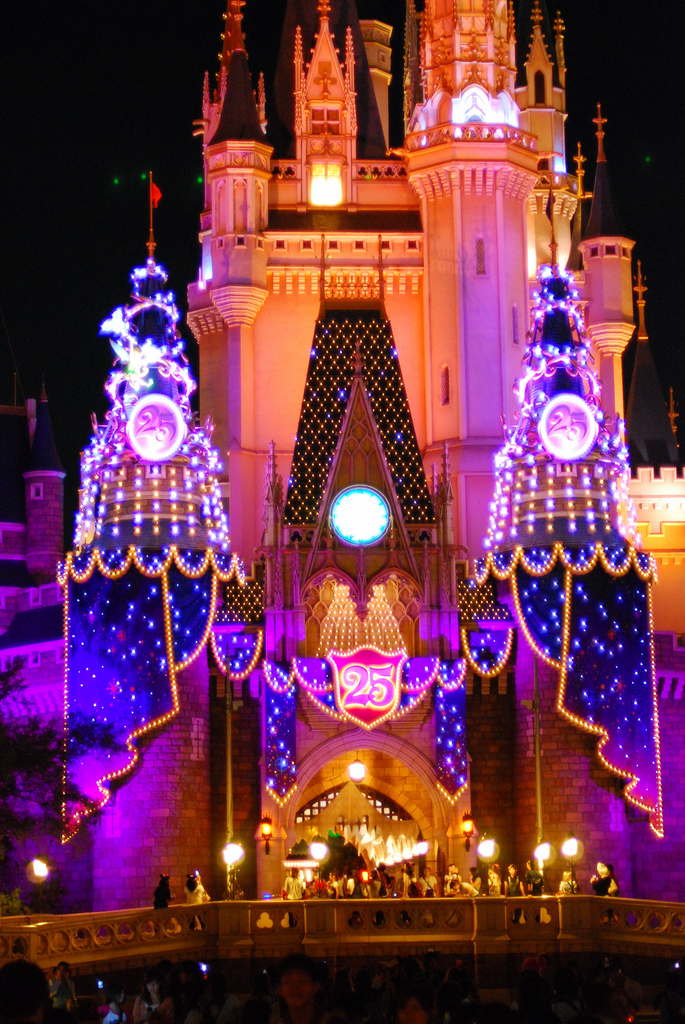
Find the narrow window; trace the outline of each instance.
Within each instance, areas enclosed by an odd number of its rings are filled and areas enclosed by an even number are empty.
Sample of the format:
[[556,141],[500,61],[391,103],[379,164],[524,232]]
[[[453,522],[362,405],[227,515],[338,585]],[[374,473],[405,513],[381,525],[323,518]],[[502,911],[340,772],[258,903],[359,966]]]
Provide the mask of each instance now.
[[30,488],[30,500],[43,500],[43,483],[31,483]]
[[543,72],[539,70],[535,73],[534,80],[534,84],[535,104],[544,106],[546,98],[545,95],[545,77]]
[[485,246],[483,237],[478,237],[476,241],[476,275],[485,275],[486,271],[485,260]]
[[443,365],[440,376],[441,398],[441,404],[445,406],[450,404],[450,384],[449,369],[447,365]]
[[514,345],[519,345],[520,341],[519,334],[519,323],[518,308],[515,303],[512,307],[512,336]]

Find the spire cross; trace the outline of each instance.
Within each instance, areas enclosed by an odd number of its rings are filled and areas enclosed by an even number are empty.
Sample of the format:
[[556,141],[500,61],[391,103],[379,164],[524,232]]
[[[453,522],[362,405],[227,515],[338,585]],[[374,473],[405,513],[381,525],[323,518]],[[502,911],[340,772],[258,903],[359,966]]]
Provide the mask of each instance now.
[[582,165],[586,162],[586,158],[582,154],[580,140],[577,144],[577,155],[573,157],[573,159],[577,166],[576,172],[578,180],[578,196],[579,200],[585,198],[584,185],[584,178],[585,172]]
[[604,140],[605,133],[602,126],[607,123],[607,119],[602,117],[601,110],[601,104],[597,103],[598,116],[592,120],[597,126],[597,130],[596,134],[598,142],[598,161],[605,161],[606,159],[604,151],[603,138]]
[[648,289],[647,288],[642,275],[641,266],[641,261],[638,260],[638,271],[635,284],[633,289],[637,296],[637,301],[639,321],[638,328],[638,340],[647,340],[648,336],[646,331],[645,320],[645,308],[646,302],[644,295]]

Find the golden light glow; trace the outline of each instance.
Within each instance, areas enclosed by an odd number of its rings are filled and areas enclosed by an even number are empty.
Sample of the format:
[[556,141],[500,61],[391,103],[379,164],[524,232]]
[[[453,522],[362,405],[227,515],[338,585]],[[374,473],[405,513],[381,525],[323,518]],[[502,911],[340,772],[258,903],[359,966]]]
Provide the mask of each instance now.
[[340,205],[343,199],[341,168],[340,164],[318,162],[311,165],[310,203],[314,206],[329,207]]

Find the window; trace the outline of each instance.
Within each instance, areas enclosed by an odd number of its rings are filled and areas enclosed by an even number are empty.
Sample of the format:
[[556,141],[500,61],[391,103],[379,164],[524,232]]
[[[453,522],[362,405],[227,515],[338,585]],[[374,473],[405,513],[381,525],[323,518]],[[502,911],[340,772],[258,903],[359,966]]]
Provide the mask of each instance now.
[[30,496],[30,500],[43,500],[44,495],[43,488],[43,483],[31,483],[29,490]]
[[313,250],[313,241],[310,239],[306,239],[301,242],[301,250]]
[[287,248],[286,241],[283,239],[279,239],[275,241],[275,250],[286,250]]
[[542,71],[538,70],[535,74],[534,79],[534,86],[535,104],[544,106],[546,101],[545,77]]
[[30,652],[29,657],[28,664],[29,668],[40,668],[41,662],[41,656],[40,652]]
[[599,254],[599,247],[597,246],[592,246],[590,249],[590,257],[597,257]]
[[606,255],[617,255],[617,245],[607,245],[605,249]]
[[313,135],[340,135],[340,109],[332,107],[313,107],[311,113],[311,130]]
[[485,247],[484,240],[481,236],[476,239],[476,275],[485,275],[486,271],[485,256]]
[[355,251],[366,251],[366,245],[363,240],[355,240],[354,247]]
[[342,180],[340,164],[316,162],[312,164],[311,173],[311,182],[310,201],[313,206],[336,206],[342,203]]
[[515,303],[512,307],[512,335],[514,345],[520,345],[519,326],[518,306]]
[[339,252],[340,247],[339,242],[338,240],[329,240],[328,243],[328,249],[331,250],[338,250]]
[[406,245],[407,251],[418,251],[419,247],[418,240],[414,239],[415,240],[407,240]]
[[446,406],[450,404],[450,381],[449,368],[446,364],[441,368],[440,377],[441,401],[441,406]]

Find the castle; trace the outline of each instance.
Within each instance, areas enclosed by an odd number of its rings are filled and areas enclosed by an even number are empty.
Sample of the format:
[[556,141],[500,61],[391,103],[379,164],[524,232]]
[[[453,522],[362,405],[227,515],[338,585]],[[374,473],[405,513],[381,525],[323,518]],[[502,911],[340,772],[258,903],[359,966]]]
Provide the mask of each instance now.
[[[102,324],[118,360],[106,387],[112,408],[82,457],[82,484],[73,551],[59,570],[67,624],[50,568],[61,554],[35,503],[57,515],[62,476],[42,399],[30,448],[31,411],[3,410],[8,426],[20,431],[26,495],[7,510],[2,658],[26,657],[25,677],[48,714],[68,703],[125,729],[127,752],[113,759],[72,765],[91,801],[67,820],[60,861],[74,910],[146,905],[159,872],[168,871],[178,892],[187,871],[197,868],[215,897],[226,887],[221,848],[235,837],[246,849],[240,880],[248,896],[280,894],[286,856],[299,840],[347,829],[375,860],[398,858],[420,838],[435,869],[476,862],[463,831],[464,814],[499,842],[501,862],[526,862],[541,832],[557,849],[570,831],[585,844],[580,877],[602,859],[612,860],[624,891],[647,898],[685,899],[679,852],[685,824],[679,800],[685,649],[680,646],[685,483],[648,345],[642,276],[638,276],[638,349],[628,402],[623,401],[622,355],[634,332],[632,247],[613,211],[602,111],[597,114],[598,153],[592,195],[566,157],[564,25],[551,22],[543,0],[482,0],[427,0],[421,14],[406,0],[404,146],[388,152],[389,26],[359,19],[354,0],[288,0],[273,88],[252,81],[242,30],[241,0],[229,0],[219,76],[205,80],[201,113],[205,190],[198,277],[188,290],[188,325],[200,344],[199,417],[191,411],[195,383],[183,358],[176,308],[151,243],[147,264],[133,272],[133,300]],[[633,630],[631,682],[581,648],[583,600],[593,643],[626,657],[618,632]],[[571,421],[566,444],[555,447],[549,423],[561,397]],[[536,794],[533,704],[539,711],[544,772]],[[554,890],[562,867],[548,868]],[[617,605],[636,609],[636,625]],[[579,429],[589,444],[570,444]]]

